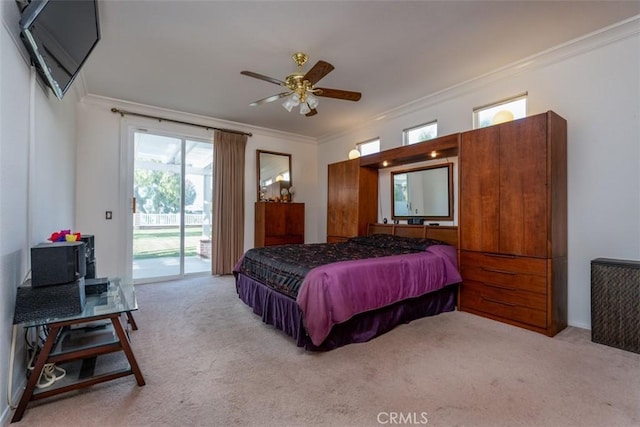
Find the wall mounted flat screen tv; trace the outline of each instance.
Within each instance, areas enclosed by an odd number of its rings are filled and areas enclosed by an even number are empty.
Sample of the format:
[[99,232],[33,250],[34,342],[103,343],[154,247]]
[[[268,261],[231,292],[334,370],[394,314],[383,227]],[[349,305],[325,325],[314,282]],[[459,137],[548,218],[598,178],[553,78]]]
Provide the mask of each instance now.
[[39,74],[53,91],[57,98],[61,99],[70,87],[85,61],[100,39],[100,31],[97,0],[32,0],[22,13],[20,21],[21,37],[29,52],[32,62]]

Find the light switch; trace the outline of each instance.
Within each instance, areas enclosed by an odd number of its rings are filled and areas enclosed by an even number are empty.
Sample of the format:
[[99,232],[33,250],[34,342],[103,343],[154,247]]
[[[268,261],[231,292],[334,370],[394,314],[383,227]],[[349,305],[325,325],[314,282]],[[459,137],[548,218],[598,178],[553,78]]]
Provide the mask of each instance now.
[[106,220],[111,220],[112,218],[112,211],[106,211],[105,216]]

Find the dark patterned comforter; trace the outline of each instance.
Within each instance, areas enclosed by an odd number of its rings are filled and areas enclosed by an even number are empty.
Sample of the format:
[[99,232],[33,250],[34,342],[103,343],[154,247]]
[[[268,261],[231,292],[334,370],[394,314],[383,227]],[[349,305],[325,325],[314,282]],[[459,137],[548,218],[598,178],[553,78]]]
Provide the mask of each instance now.
[[276,246],[249,250],[237,264],[233,273],[246,275],[274,289],[295,299],[303,315],[304,326],[314,345],[320,345],[327,337],[333,326],[344,322],[357,314],[373,310],[439,290],[446,286],[458,283],[462,280],[457,267],[457,253],[454,247],[432,240],[404,238],[388,235],[372,235],[374,236],[353,238],[344,243]]
[[438,240],[409,238],[383,234],[376,234],[371,236],[354,237],[345,242],[329,244],[284,245],[250,249],[237,264],[234,270],[258,280],[281,293],[296,298],[304,278],[311,269],[324,265],[337,262],[367,259],[422,252],[432,245],[443,245],[444,243]]

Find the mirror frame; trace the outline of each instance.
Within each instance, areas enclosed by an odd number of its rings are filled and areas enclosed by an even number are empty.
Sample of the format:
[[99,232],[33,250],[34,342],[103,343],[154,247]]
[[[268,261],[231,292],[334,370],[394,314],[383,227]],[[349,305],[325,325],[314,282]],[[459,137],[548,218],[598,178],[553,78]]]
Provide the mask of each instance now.
[[270,151],[262,150],[257,149],[256,152],[256,165],[257,195],[257,201],[262,201],[260,197],[261,191],[261,161],[261,154],[267,154],[279,156],[287,157],[288,161],[289,178],[289,187],[293,186],[291,162],[291,154]]
[[[454,206],[453,181],[453,163],[442,163],[438,164],[394,171],[391,172],[391,206],[392,220],[400,219],[421,218],[427,220],[432,220],[453,221],[454,217],[453,206]],[[448,169],[447,178],[448,176],[448,210],[449,214],[445,216],[433,216],[417,215],[399,216],[395,214],[395,203],[394,194],[395,190],[394,179],[395,175],[434,169],[446,168]]]

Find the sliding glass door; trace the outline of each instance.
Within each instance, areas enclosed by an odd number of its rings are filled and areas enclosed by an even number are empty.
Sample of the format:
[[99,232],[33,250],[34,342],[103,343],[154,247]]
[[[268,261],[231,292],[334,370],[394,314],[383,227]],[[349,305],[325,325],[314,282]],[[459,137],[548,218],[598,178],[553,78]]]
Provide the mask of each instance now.
[[191,274],[202,274],[211,272],[211,219],[213,147],[211,141],[202,140],[136,129],[132,134],[133,144],[133,218],[131,234],[132,246],[132,278],[137,282],[171,279]]

